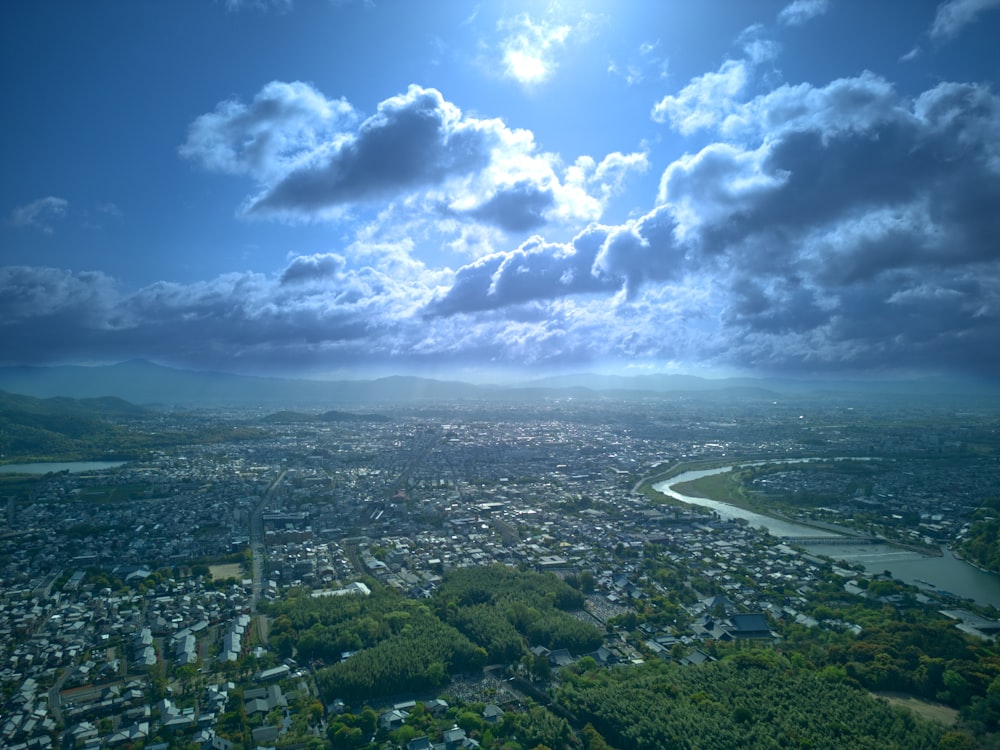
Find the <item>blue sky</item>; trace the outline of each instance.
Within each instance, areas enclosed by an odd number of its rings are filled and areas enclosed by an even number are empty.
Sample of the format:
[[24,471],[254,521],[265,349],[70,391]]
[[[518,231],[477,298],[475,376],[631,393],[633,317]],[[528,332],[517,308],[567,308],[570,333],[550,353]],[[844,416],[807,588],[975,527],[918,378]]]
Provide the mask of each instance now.
[[780,0],[493,2],[314,0],[19,2],[0,9],[0,62],[5,83],[0,154],[0,364],[109,363],[137,357],[184,368],[317,377],[363,377],[399,373],[484,379],[575,371],[852,377],[961,373],[997,378],[1000,364],[1000,0]]

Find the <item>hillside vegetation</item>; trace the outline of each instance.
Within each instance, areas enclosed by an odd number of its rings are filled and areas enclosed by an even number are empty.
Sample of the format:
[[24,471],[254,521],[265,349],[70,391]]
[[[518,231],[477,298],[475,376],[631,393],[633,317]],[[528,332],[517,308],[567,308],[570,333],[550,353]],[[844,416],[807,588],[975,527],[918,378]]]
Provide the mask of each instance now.
[[43,399],[0,391],[0,461],[32,461],[97,459],[105,458],[124,459],[136,458],[146,449],[194,443],[208,443],[257,438],[266,434],[257,427],[232,427],[209,421],[189,420],[186,427],[165,428],[159,424],[151,425],[149,421],[158,419],[158,413],[114,397],[76,399],[60,397]]

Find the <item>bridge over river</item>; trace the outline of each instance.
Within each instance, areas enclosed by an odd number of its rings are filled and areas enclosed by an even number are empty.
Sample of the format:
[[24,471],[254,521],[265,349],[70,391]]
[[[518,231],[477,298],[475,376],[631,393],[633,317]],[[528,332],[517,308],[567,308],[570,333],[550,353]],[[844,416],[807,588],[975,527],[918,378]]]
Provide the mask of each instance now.
[[783,542],[802,545],[870,545],[884,543],[884,540],[880,540],[874,537],[838,536],[781,536],[780,538]]

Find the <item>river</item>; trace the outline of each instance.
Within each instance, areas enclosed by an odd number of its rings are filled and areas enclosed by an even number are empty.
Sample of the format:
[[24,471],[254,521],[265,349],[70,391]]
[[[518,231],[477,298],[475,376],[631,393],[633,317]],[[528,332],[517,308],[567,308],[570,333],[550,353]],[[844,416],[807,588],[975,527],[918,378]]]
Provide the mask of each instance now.
[[62,472],[79,473],[120,467],[126,463],[125,461],[75,461],[71,462],[47,462],[25,463],[13,463],[0,465],[0,474],[26,474],[39,475]]
[[[895,578],[930,591],[937,590],[950,592],[961,597],[1000,608],[1000,577],[981,570],[957,558],[946,547],[942,548],[942,556],[926,556],[887,544],[861,545],[848,543],[843,544],[803,545],[812,553],[863,565],[866,571],[874,574],[889,570]],[[733,465],[718,468],[685,472],[652,486],[655,490],[686,503],[711,509],[726,520],[745,519],[753,528],[765,527],[771,535],[796,537],[811,536],[833,536],[833,533],[790,521],[773,518],[720,501],[684,495],[675,490],[674,486],[707,476],[729,472]],[[794,460],[781,463],[799,462]]]

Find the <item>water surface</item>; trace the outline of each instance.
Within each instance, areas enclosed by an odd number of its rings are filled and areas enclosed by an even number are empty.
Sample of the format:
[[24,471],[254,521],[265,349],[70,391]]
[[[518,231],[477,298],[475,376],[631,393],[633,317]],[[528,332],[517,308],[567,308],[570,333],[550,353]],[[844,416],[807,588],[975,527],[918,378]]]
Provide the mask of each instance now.
[[24,474],[41,475],[60,472],[79,473],[120,467],[128,462],[122,461],[74,461],[72,462],[51,462],[13,463],[0,465],[0,473],[9,474]]

